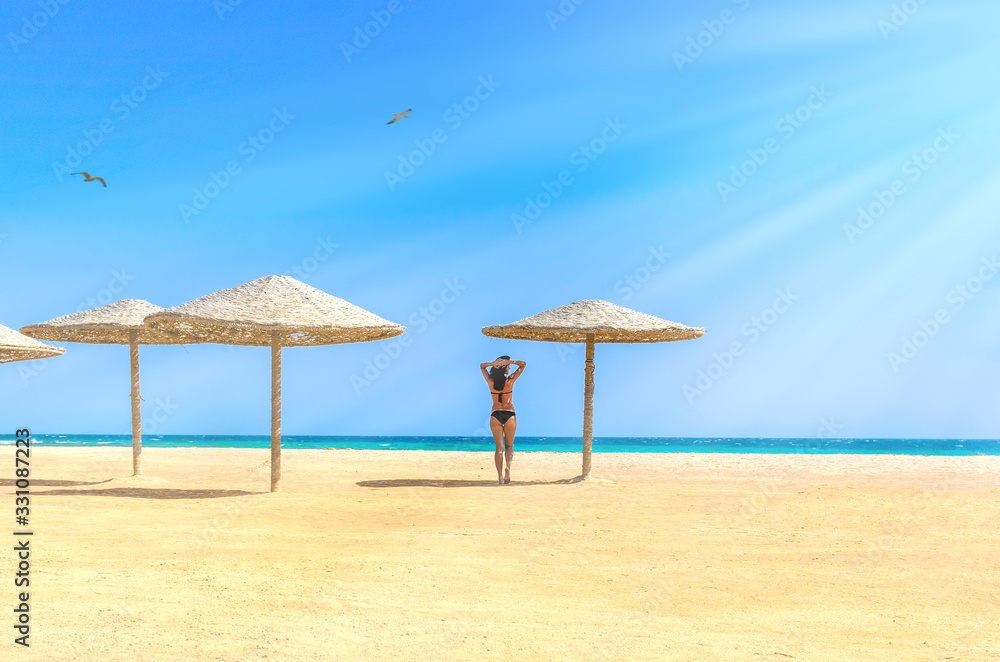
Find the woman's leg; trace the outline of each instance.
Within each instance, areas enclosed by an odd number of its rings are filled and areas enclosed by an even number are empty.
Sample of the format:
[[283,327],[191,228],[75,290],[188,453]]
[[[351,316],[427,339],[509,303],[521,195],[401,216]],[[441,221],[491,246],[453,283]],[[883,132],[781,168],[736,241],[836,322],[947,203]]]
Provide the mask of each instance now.
[[505,440],[506,474],[503,483],[510,483],[510,467],[513,456],[513,446],[516,429],[516,416],[511,416],[503,427]]
[[490,418],[490,426],[495,442],[495,462],[498,475],[498,480],[501,485],[503,482],[503,461],[504,457],[503,450],[503,437],[504,427],[500,424],[499,420],[491,415]]

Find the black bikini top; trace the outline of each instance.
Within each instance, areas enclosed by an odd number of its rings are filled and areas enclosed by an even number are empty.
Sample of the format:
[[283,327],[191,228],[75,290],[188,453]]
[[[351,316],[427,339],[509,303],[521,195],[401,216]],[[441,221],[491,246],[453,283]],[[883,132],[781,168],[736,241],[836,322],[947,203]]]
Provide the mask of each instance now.
[[497,394],[498,403],[502,404],[502,395],[511,393],[513,391],[504,391],[506,383],[506,376],[502,375],[497,378],[496,376],[493,380],[493,385],[495,390],[497,391],[496,396]]

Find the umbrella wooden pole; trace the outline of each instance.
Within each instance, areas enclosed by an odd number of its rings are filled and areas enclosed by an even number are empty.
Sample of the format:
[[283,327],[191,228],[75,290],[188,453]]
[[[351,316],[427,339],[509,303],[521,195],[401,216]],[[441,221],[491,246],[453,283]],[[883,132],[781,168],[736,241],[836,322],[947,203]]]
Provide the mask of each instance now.
[[130,329],[129,335],[131,373],[131,403],[132,425],[133,471],[133,475],[137,476],[142,475],[142,464],[140,391],[138,331]]
[[271,413],[271,492],[278,491],[280,478],[281,444],[281,347],[276,335],[272,336],[271,349],[272,354]]
[[583,478],[589,478],[591,473],[591,461],[593,433],[592,428],[594,383],[594,352],[595,344],[593,336],[588,335],[586,343],[585,375],[584,410],[583,437],[583,455],[582,474]]

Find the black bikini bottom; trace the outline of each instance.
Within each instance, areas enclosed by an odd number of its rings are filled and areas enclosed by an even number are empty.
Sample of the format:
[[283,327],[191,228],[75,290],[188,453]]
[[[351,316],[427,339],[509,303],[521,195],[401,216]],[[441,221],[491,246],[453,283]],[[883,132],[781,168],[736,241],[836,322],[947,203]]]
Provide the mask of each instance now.
[[497,410],[492,412],[491,416],[495,418],[503,425],[511,418],[515,417],[515,412],[511,411]]

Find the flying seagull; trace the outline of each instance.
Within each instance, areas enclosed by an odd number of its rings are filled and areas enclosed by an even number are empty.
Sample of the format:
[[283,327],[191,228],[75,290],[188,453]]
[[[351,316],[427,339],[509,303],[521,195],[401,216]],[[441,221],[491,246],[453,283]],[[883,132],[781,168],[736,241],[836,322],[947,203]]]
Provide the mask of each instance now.
[[394,113],[394,118],[390,121],[386,124],[391,124],[407,116],[413,109],[409,109],[400,113]]
[[80,172],[76,173],[70,173],[73,175],[80,174],[85,176],[85,182],[95,181],[100,181],[105,188],[106,186],[105,181],[100,177],[95,177],[86,172]]

